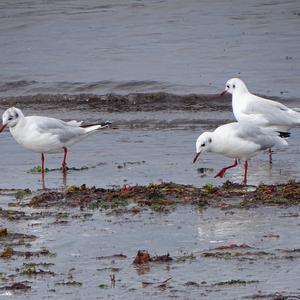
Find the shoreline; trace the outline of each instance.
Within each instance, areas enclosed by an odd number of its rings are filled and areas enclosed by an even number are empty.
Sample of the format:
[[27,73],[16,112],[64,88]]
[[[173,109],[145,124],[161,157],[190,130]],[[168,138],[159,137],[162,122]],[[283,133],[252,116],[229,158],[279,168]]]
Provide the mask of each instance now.
[[[288,299],[294,295],[299,295],[297,277],[292,267],[299,258],[300,239],[290,242],[285,233],[296,234],[299,226],[300,204],[300,182],[291,182],[279,185],[261,185],[257,188],[226,182],[220,188],[207,184],[201,188],[173,183],[150,184],[145,186],[126,186],[110,189],[82,186],[72,186],[59,190],[55,189],[33,192],[29,190],[0,190],[0,219],[2,224],[0,230],[0,260],[3,267],[0,274],[0,295],[20,297],[28,294],[33,300],[51,296],[70,299],[69,294],[82,298],[88,288],[90,297],[101,291],[104,298],[113,293],[126,299],[139,298],[150,299],[154,296],[167,297],[187,295],[194,300],[201,294],[214,298],[231,299],[233,295],[254,299],[258,297]],[[282,271],[276,273],[276,287],[269,279],[275,268]]]
[[[94,110],[106,112],[144,112],[172,110],[197,111],[230,111],[231,107],[231,97],[227,96],[223,97],[218,94],[190,94],[182,95],[160,92],[154,93],[131,93],[124,95],[111,93],[102,95],[94,94],[38,94],[22,96],[0,96],[0,107],[4,109],[13,106],[25,106],[30,108],[45,109],[60,108],[78,109]],[[272,97],[264,95],[260,96],[280,101],[287,105],[297,105],[300,100],[296,98],[284,98]],[[76,105],[75,108],[69,105]]]
[[[143,210],[142,208],[152,208],[156,211],[172,209],[181,204],[190,204],[202,209],[211,207],[224,209],[239,208],[254,208],[265,205],[268,206],[286,206],[300,205],[300,198],[297,197],[300,193],[300,182],[292,181],[282,184],[264,184],[245,186],[242,184],[234,183],[227,180],[222,185],[218,186],[208,183],[200,187],[172,182],[150,183],[147,185],[129,185],[125,184],[121,187],[106,188],[93,186],[89,187],[84,184],[77,186],[73,185],[55,189],[40,189],[32,192],[29,188],[21,189],[16,188],[12,189],[0,188],[0,195],[15,196],[17,203],[9,203],[14,207],[50,208],[55,206],[69,208],[79,207],[89,209],[113,209],[124,208],[124,212],[127,213],[127,207],[139,207],[135,212],[139,212]],[[121,213],[122,209],[117,212]]]

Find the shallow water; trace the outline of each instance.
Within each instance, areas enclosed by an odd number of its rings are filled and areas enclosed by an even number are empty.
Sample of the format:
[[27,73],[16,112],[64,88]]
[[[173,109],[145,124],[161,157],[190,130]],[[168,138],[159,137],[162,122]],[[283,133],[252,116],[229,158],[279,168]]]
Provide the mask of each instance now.
[[[140,184],[144,185],[150,182],[172,181],[178,183],[190,184],[201,186],[208,182],[217,185],[229,180],[241,183],[243,174],[243,165],[228,171],[223,179],[215,179],[214,175],[223,167],[233,162],[228,158],[210,153],[203,154],[198,163],[192,165],[195,149],[195,142],[199,134],[207,129],[207,124],[196,127],[178,123],[168,128],[159,128],[159,119],[157,115],[149,127],[134,129],[123,127],[116,130],[111,129],[92,136],[80,143],[69,148],[69,156],[68,165],[75,168],[88,167],[88,169],[79,171],[69,171],[66,185],[80,185],[85,183],[89,186],[103,187]],[[298,129],[294,129],[289,140],[289,147],[275,150],[272,167],[269,165],[267,152],[263,152],[250,160],[248,185],[257,185],[262,182],[267,184],[283,183],[289,180],[299,180],[300,176],[299,147],[298,142],[300,134]],[[0,188],[29,188],[33,190],[42,188],[41,174],[30,174],[30,169],[37,165],[41,165],[39,154],[24,149],[16,143],[8,131],[4,131],[1,135],[2,161],[3,161]],[[58,170],[46,173],[45,182],[47,188],[56,188],[64,185],[62,172]],[[63,157],[63,153],[46,155],[46,168],[59,168]],[[168,113],[159,116],[171,119],[175,117]],[[156,123],[158,128],[154,129]]]
[[226,81],[231,77],[240,76],[248,83],[250,90],[263,94],[288,98],[299,97],[300,87],[298,78],[300,65],[299,48],[299,31],[300,13],[299,2],[295,0],[284,1],[274,0],[244,2],[233,0],[228,3],[221,0],[213,1],[149,0],[151,1],[125,0],[84,1],[80,0],[56,1],[14,1],[6,0],[0,2],[1,51],[0,96],[7,96],[42,93],[52,94],[63,93],[87,93],[106,94],[111,92],[125,94],[132,92],[151,92],[164,91],[181,94],[215,94],[222,90]]
[[[25,262],[42,262],[55,263],[49,269],[57,274],[54,276],[37,276],[33,277],[17,276],[18,280],[30,280],[33,290],[28,293],[31,299],[59,298],[68,299],[121,299],[167,299],[175,297],[182,299],[199,299],[199,295],[208,299],[239,299],[259,293],[266,294],[277,292],[284,292],[289,294],[300,293],[298,282],[299,275],[298,256],[287,258],[288,254],[285,250],[300,248],[299,229],[299,211],[297,207],[285,208],[264,207],[257,209],[223,211],[211,208],[200,212],[188,206],[183,206],[168,214],[146,212],[135,215],[110,216],[94,210],[92,216],[74,219],[66,217],[67,222],[62,224],[54,224],[55,218],[47,218],[38,220],[4,223],[13,230],[36,235],[40,237],[26,249],[33,251],[45,247],[57,255],[53,257],[29,258]],[[193,253],[194,259],[183,262],[175,261],[164,263],[151,263],[146,266],[136,266],[131,264],[138,249],[147,249],[151,255],[168,253],[175,258]],[[255,253],[235,258],[225,259],[203,257],[202,253],[219,246],[233,244],[247,244],[253,249],[237,250],[240,254],[247,251]],[[22,268],[23,259],[15,259],[2,262],[2,272],[13,275],[16,267]],[[254,280],[259,282],[239,285],[216,286],[215,283],[238,279],[247,281]],[[68,280],[81,282],[83,286],[59,286],[55,284]],[[166,288],[158,289],[159,282],[171,278]],[[114,288],[110,287],[110,274],[116,275],[116,284]],[[81,216],[85,213],[75,209],[68,211]],[[115,254],[124,254],[125,258],[108,258]],[[256,256],[255,252],[265,251],[268,255]],[[15,294],[16,299],[23,298],[25,294]],[[186,286],[186,282],[193,282],[199,285]],[[141,282],[152,282],[152,285],[144,286]],[[106,285],[103,289],[99,288],[100,283]],[[119,271],[110,271],[116,267]]]
[[[0,1],[1,46],[0,99],[1,111],[16,102],[28,114],[46,115],[67,120],[75,119],[87,121],[111,120],[118,129],[101,132],[70,148],[68,166],[79,168],[87,165],[88,170],[70,171],[65,182],[60,171],[46,173],[45,187],[57,189],[66,185],[80,185],[85,183],[89,186],[106,187],[170,181],[201,186],[207,183],[218,185],[227,180],[242,182],[242,165],[228,172],[224,179],[213,179],[218,170],[232,162],[226,158],[208,153],[202,156],[198,164],[192,164],[196,139],[203,131],[233,120],[229,100],[201,99],[193,107],[189,101],[174,104],[172,95],[161,107],[156,92],[168,92],[172,94],[218,94],[222,89],[227,78],[240,75],[254,92],[283,99],[291,97],[287,103],[292,107],[297,107],[300,91],[299,79],[299,1],[229,1],[128,1]],[[38,250],[44,246],[57,255],[52,257],[1,259],[0,286],[27,279],[32,288],[27,294],[0,291],[0,298],[35,299],[200,299],[237,299],[259,295],[270,299],[274,292],[299,296],[299,255],[283,251],[300,248],[299,231],[299,207],[266,207],[225,210],[213,207],[199,212],[194,206],[178,206],[169,214],[148,211],[137,214],[110,215],[96,210],[88,210],[53,208],[54,212],[70,213],[65,222],[59,223],[54,216],[29,220],[11,221],[1,218],[0,223],[10,231],[37,235],[37,239],[28,246],[15,246],[17,250]],[[42,187],[41,175],[28,172],[32,167],[40,164],[39,155],[25,150],[16,143],[6,130],[1,135],[1,162],[0,188],[29,188],[34,191]],[[256,185],[261,182],[274,184],[300,178],[299,145],[300,131],[293,129],[288,148],[275,150],[273,166],[269,166],[267,153],[262,153],[252,159],[249,168],[249,185]],[[135,108],[134,100],[127,110],[102,108],[101,98],[97,96],[91,106],[79,104],[78,99],[72,103],[56,94],[127,94],[134,92],[147,92],[154,100]],[[238,258],[224,259],[203,256],[203,252],[218,246],[234,243],[251,245],[250,252],[266,251],[267,255],[245,254]],[[148,268],[135,267],[132,263],[138,249],[147,249],[151,255],[169,253],[174,258],[193,253],[195,259],[183,262],[151,263]],[[10,277],[9,282],[4,281],[1,274],[14,275],[24,262],[42,262],[55,263],[50,268],[57,276]],[[46,155],[46,167],[59,168],[63,154]],[[259,283],[219,286],[214,284],[230,280],[255,280]],[[0,206],[5,209],[14,199],[14,195],[0,195]],[[117,268],[115,289],[110,287],[111,266]],[[56,285],[60,283],[73,280],[83,283],[80,287]],[[119,253],[126,255],[124,259],[96,259]],[[49,94],[51,96],[36,96],[42,101],[31,101],[23,95]],[[172,276],[165,289],[158,288],[159,284]],[[23,207],[19,209],[31,214],[40,210]],[[143,288],[143,281],[154,283]]]

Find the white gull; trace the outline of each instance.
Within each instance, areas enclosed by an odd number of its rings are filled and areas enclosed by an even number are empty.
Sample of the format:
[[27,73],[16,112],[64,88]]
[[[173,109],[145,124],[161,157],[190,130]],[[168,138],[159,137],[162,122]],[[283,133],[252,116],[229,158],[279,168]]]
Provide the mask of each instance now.
[[244,82],[238,78],[233,78],[227,81],[225,89],[222,95],[228,93],[232,94],[232,106],[234,115],[237,121],[252,122],[258,126],[267,127],[279,132],[288,132],[289,129],[300,125],[300,113],[278,102],[257,96],[249,92]]
[[228,169],[238,166],[238,159],[242,159],[245,160],[244,165],[244,178],[243,183],[247,185],[248,159],[256,155],[259,151],[274,147],[275,146],[286,146],[289,144],[275,132],[273,130],[262,128],[250,123],[240,122],[233,122],[218,127],[212,132],[203,132],[198,138],[196,144],[196,154],[193,162],[195,163],[198,159],[201,153],[206,152],[211,152],[221,154],[227,157],[235,159],[234,164],[227,167],[225,167],[218,172],[215,177],[223,177]]
[[[232,105],[233,113],[237,121],[241,121],[254,123],[256,125],[269,128],[279,132],[282,137],[289,137],[290,133],[288,131],[292,128],[300,125],[300,114],[298,111],[291,109],[284,105],[278,102],[257,96],[251,93],[241,79],[237,78],[229,79],[226,84],[225,89],[221,95],[224,95],[228,93],[232,94]],[[272,163],[271,151],[269,151],[270,159],[270,163]]]
[[64,152],[64,156],[62,164],[63,170],[65,173],[67,169],[67,163],[66,163],[68,147],[103,128],[107,128],[110,123],[108,122],[104,124],[90,125],[82,125],[82,122],[73,121],[67,122],[58,119],[40,116],[25,116],[19,108],[11,107],[4,112],[2,116],[2,126],[0,129],[0,133],[7,127],[9,127],[11,134],[18,143],[25,148],[35,152],[41,153],[42,167],[42,173],[44,176],[44,153],[53,153]]

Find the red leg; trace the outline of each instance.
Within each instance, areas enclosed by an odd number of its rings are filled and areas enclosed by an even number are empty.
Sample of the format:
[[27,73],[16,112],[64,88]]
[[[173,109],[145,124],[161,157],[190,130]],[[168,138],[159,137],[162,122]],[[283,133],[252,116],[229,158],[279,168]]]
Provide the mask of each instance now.
[[63,160],[62,165],[63,172],[66,172],[67,170],[67,165],[66,161],[67,157],[67,153],[68,151],[66,147],[63,147],[64,151],[64,156]]
[[248,167],[248,162],[249,161],[245,160],[244,167],[244,177],[243,184],[246,185],[247,185],[247,181]]
[[272,151],[270,147],[269,150],[269,164],[272,164]]
[[44,176],[45,171],[44,166],[45,156],[44,158],[44,153],[41,153],[42,168],[42,175]]
[[219,177],[223,178],[225,174],[225,173],[228,169],[236,167],[238,165],[237,160],[236,158],[234,164],[227,167],[225,167],[218,172],[215,176],[216,177],[214,178]]

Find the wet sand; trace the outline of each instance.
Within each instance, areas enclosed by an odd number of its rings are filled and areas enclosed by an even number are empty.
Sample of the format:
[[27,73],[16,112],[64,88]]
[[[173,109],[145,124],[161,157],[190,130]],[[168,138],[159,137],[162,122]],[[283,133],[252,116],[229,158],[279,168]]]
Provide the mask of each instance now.
[[[119,192],[110,191],[106,199],[115,195],[111,203],[120,203],[115,207],[94,202],[93,210],[85,199],[81,207],[69,208],[72,203],[72,197],[79,200],[86,193],[84,189],[80,192],[73,187],[66,192],[67,202],[62,199],[55,203],[53,196],[41,202],[33,201],[32,196],[13,191],[1,192],[1,221],[3,226],[8,228],[8,233],[0,236],[1,246],[1,288],[0,295],[22,299],[26,295],[33,299],[57,298],[120,299],[168,299],[172,298],[187,299],[221,299],[293,299],[300,296],[298,281],[299,275],[298,261],[300,257],[299,220],[299,206],[294,205],[282,196],[281,202],[257,202],[258,207],[250,208],[254,203],[255,193],[246,200],[242,194],[248,193],[238,186],[223,187],[230,197],[218,196],[217,202],[214,198],[219,192],[208,185],[205,193],[209,199],[203,206],[200,194],[191,198],[191,188],[173,184],[160,187],[150,186],[145,189],[145,194],[132,194],[131,190]],[[163,194],[156,194],[170,189],[182,194],[183,198],[173,198],[177,203],[175,207],[170,202],[170,198],[159,206],[151,204],[164,199]],[[148,250],[153,261],[140,264],[133,263],[138,250]],[[129,193],[138,197],[138,202],[130,202],[120,205],[121,194],[124,201]],[[293,190],[296,202],[299,188],[291,185],[282,188]],[[17,232],[22,232],[26,236],[17,236]],[[149,203],[140,202],[146,197]],[[16,290],[16,283],[23,288]],[[49,195],[54,192],[43,192]],[[284,197],[291,197],[286,193]]]

